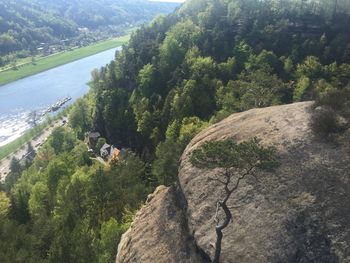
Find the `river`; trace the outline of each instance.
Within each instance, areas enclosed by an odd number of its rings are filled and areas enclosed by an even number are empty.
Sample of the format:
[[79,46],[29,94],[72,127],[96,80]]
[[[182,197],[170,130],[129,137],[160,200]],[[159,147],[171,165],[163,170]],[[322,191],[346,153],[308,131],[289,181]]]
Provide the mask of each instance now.
[[89,88],[87,83],[91,78],[91,70],[107,65],[114,57],[115,53],[118,48],[114,48],[52,69],[5,85],[0,87],[0,147],[14,140],[30,128],[28,122],[28,114],[35,110],[39,115],[46,109],[60,100],[66,97],[73,98],[63,106],[67,106],[88,92]]

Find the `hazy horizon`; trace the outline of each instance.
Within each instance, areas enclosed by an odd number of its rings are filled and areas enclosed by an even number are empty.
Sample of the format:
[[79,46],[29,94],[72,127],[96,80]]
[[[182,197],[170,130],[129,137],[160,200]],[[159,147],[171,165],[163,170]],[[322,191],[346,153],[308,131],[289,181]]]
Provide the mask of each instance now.
[[150,0],[148,1],[159,2],[165,2],[178,3],[182,3],[186,1],[187,0]]

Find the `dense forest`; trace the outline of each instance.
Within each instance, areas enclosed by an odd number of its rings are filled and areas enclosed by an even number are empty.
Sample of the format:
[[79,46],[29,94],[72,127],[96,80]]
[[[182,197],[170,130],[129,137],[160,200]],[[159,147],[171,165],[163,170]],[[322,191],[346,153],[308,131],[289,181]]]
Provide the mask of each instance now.
[[[179,158],[185,146],[199,131],[233,113],[255,108],[313,99],[349,114],[350,72],[350,1],[234,0],[189,0],[173,14],[157,18],[134,33],[130,41],[108,66],[92,72],[91,89],[89,94],[75,104],[70,113],[68,127],[57,129],[32,160],[24,164],[12,163],[12,172],[7,178],[0,196],[0,257],[6,262],[111,262],[114,258],[118,241],[132,219],[132,215],[140,206],[149,192],[160,184],[171,185],[176,179]],[[83,142],[85,134],[90,131],[97,131],[104,137],[98,144],[105,141],[125,150],[125,154],[107,167],[90,158]]]
[[147,0],[123,0],[119,1],[105,0],[101,1],[93,0],[77,0],[73,1],[59,0],[22,0],[14,1],[0,0],[0,54],[1,56],[16,52],[17,56],[26,56],[34,51],[39,47],[40,43],[52,43],[78,36],[79,32],[78,28],[87,28],[96,34],[109,33],[119,33],[128,26],[132,25],[135,26],[146,21],[150,21],[157,13],[168,13],[174,10],[177,4],[151,2]]
[[[175,168],[171,174],[168,163],[178,159],[173,154],[181,151],[193,135],[210,123],[214,123],[233,113],[256,107],[263,107],[306,100],[319,100],[338,91],[344,91],[349,88],[350,72],[350,32],[347,25],[350,21],[349,1],[261,1],[217,0],[211,1],[193,0],[187,2],[174,14],[156,19],[150,24],[139,30],[132,38],[130,42],[109,66],[94,72],[91,84],[91,99],[88,103],[92,119],[91,128],[100,132],[110,141],[132,149],[143,156],[146,161],[153,162],[153,174],[161,178],[177,174]],[[170,161],[163,158],[175,158]]]

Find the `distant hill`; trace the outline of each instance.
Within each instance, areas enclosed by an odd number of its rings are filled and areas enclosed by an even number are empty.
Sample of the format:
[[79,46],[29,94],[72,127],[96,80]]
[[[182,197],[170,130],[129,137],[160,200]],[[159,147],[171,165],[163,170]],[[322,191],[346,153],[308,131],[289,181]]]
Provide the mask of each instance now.
[[62,39],[79,35],[78,28],[87,28],[90,30],[98,30],[103,32],[114,29],[114,33],[126,26],[130,26],[151,20],[157,13],[169,13],[179,4],[153,2],[146,0],[122,0],[118,1],[108,0],[75,0],[71,1],[65,0],[18,0],[14,1],[0,0],[0,55],[5,55],[13,52],[17,52],[21,51],[25,53],[35,50],[38,45],[43,42],[52,42],[58,39]]

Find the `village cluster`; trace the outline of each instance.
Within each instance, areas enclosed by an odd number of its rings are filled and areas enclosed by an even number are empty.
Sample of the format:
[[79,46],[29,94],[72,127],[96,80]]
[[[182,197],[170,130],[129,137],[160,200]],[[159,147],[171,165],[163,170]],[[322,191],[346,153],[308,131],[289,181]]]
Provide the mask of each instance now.
[[99,132],[90,132],[86,134],[85,142],[88,147],[88,151],[90,155],[102,158],[104,161],[110,163],[118,160],[125,155],[126,151],[125,149],[118,149],[118,147],[117,146],[106,143],[106,142],[101,145],[100,140],[104,140]]

